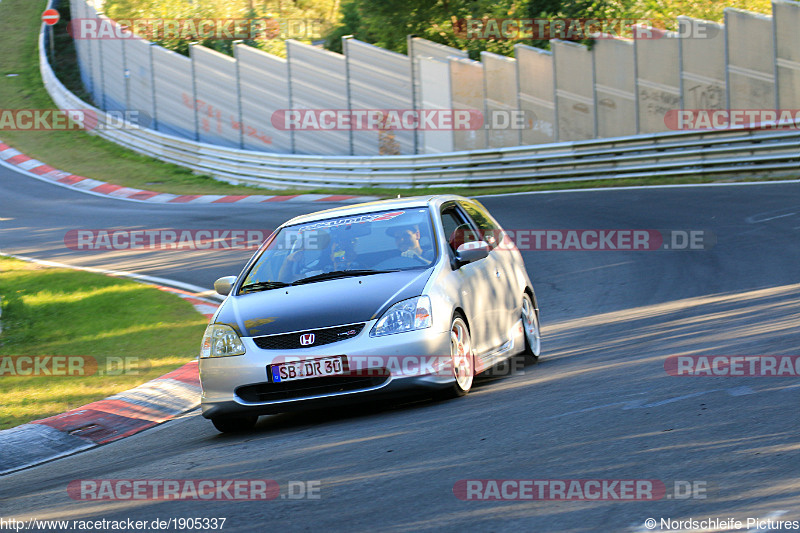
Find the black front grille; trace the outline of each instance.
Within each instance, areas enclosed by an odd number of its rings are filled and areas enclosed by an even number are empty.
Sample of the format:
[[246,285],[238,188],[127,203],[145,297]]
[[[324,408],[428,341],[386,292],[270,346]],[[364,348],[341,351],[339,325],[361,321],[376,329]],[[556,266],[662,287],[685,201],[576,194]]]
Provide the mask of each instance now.
[[243,386],[236,389],[235,394],[247,402],[257,403],[315,396],[319,395],[373,388],[382,384],[387,380],[388,376],[361,377],[357,376],[327,376],[279,383],[265,383]]
[[[359,334],[366,324],[357,324],[302,331],[298,332],[257,337],[253,339],[255,343],[259,348],[272,350],[281,350],[307,348],[329,344],[353,338]],[[301,344],[301,337],[314,334],[314,342],[306,345]]]

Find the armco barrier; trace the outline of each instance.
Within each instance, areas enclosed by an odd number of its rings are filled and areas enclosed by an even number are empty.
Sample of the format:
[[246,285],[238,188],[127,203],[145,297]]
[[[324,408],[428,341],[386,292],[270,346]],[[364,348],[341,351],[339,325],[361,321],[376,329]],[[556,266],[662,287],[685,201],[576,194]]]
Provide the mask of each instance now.
[[[444,187],[465,186],[475,188],[548,182],[660,176],[715,175],[738,173],[796,172],[800,162],[800,129],[784,130],[738,130],[695,132],[671,132],[530,146],[411,156],[315,156],[279,155],[222,147],[189,140],[146,129],[101,128],[94,131],[104,138],[143,154],[183,166],[225,181],[274,188]],[[108,116],[78,98],[64,87],[56,77],[47,59],[44,26],[39,40],[40,68],[45,87],[60,109],[90,109],[96,112],[101,125],[106,123]]]

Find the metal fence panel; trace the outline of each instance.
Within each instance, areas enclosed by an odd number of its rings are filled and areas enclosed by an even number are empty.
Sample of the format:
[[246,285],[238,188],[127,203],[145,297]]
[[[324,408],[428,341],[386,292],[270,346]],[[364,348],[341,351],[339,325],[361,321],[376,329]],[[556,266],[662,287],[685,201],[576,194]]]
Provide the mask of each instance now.
[[190,47],[194,75],[199,141],[223,146],[242,147],[242,133],[236,72],[236,59],[196,44]]
[[[89,41],[85,39],[73,39],[78,61],[78,66],[82,83],[87,92],[91,93],[92,89],[91,66],[91,51],[89,45]],[[81,20],[89,18],[89,12],[86,2],[79,0],[75,0],[70,2],[71,19],[74,24],[79,24]]]
[[682,107],[686,109],[727,109],[725,83],[725,28],[721,24],[684,17],[678,17],[680,38],[681,78]]
[[681,109],[679,61],[679,45],[676,33],[650,28],[651,38],[636,38],[634,42],[636,60],[638,107],[638,133],[654,133],[669,130],[665,120],[668,111]]
[[593,86],[594,74],[592,55],[585,45],[557,40],[551,40],[551,46],[553,51],[555,68],[557,119],[559,141],[571,141],[589,139],[596,137],[596,128],[594,94]]
[[[430,41],[422,38],[409,36],[408,41],[408,54],[411,60],[412,72],[412,78],[415,105],[417,109],[424,109],[422,105],[422,98],[420,63],[420,58],[431,58],[446,61],[451,57],[468,59],[468,52]],[[425,132],[420,130],[417,134],[418,153],[425,153],[422,148],[425,144]]]
[[287,61],[285,59],[242,44],[237,44],[234,49],[238,64],[240,93],[244,132],[244,148],[252,150],[286,153],[292,153],[292,132],[274,127],[271,120],[276,111],[289,109],[290,105]]
[[[349,88],[350,108],[355,110],[364,109],[373,110],[380,109],[409,110],[413,109],[412,88],[410,77],[410,60],[407,56],[386,50],[354,39],[346,38],[343,42],[347,67]],[[414,130],[394,130],[380,131],[355,129],[352,133],[354,155],[405,155],[414,153]]]
[[592,51],[594,62],[596,103],[597,107],[597,137],[613,137],[637,134],[636,107],[635,67],[634,49],[632,41],[604,36],[596,40]]
[[526,116],[534,120],[532,126],[522,130],[521,139],[522,144],[529,145],[553,142],[557,141],[556,116],[555,105],[553,61],[552,52],[520,44],[516,44],[515,49],[515,55],[517,62],[517,72],[519,109],[524,112]]
[[154,87],[155,97],[156,121],[158,131],[191,139],[197,138],[194,104],[195,99],[192,78],[192,68],[190,59],[175,52],[159,47],[153,47],[153,68],[155,79]]
[[773,13],[775,44],[778,98],[777,107],[783,109],[800,109],[800,30],[800,2],[777,0],[773,2]]
[[774,109],[776,105],[774,68],[775,60],[771,17],[733,9],[725,8],[727,62],[727,86],[729,106],[733,109]]
[[[127,92],[125,72],[124,39],[119,38],[99,39],[102,75],[102,95],[101,107],[107,111],[124,111],[127,107]],[[102,15],[100,19],[100,27],[97,31],[102,35],[117,35],[121,34],[121,28],[112,20]]]
[[[501,113],[510,114],[516,112],[519,106],[517,91],[518,84],[517,75],[517,60],[488,52],[482,52],[481,56],[484,72],[486,119],[490,120],[494,113]],[[487,146],[494,148],[520,145],[521,130],[512,127],[507,129],[492,128],[487,130]],[[525,126],[529,125],[526,121]]]
[[[421,57],[417,60],[419,65],[420,99],[419,109],[430,110],[448,110],[453,108],[452,99],[449,62],[437,59]],[[445,131],[424,131],[420,138],[422,142],[420,152],[426,154],[433,153],[450,152],[454,150],[453,130]]]
[[151,54],[153,46],[150,42],[140,38],[136,37],[126,40],[124,44],[125,48],[126,67],[129,74],[128,83],[128,109],[138,112],[139,118],[138,123],[143,126],[151,125],[154,112],[153,79]]
[[[289,74],[292,108],[302,110],[346,110],[348,105],[347,99],[346,68],[343,55],[320,49],[287,39],[287,57],[289,61]],[[316,130],[297,130],[294,135],[295,153],[304,154],[342,155],[350,153],[350,130]]]
[[[450,58],[449,62],[452,110],[467,110],[485,115],[484,104],[485,100],[483,67],[481,63],[467,59]],[[486,130],[482,125],[479,129],[471,129],[463,130],[454,126],[453,136],[454,142],[454,147],[456,151],[482,149],[487,147]]]
[[[103,101],[102,60],[100,40],[96,39],[87,39],[89,54],[91,58],[90,73],[91,81],[90,92],[95,105],[99,107],[103,107]],[[99,18],[97,13],[92,6],[87,6],[87,18]]]

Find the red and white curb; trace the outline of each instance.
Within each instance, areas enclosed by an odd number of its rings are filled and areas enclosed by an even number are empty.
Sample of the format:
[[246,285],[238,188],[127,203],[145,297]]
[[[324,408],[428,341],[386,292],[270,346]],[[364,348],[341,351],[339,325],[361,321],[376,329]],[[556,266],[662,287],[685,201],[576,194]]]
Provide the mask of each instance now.
[[[9,473],[127,437],[162,423],[197,407],[200,399],[200,387],[197,361],[191,361],[178,369],[129,390],[49,418],[34,421],[0,432],[0,475]],[[159,289],[174,293],[192,303],[196,310],[210,319],[218,306],[215,302],[199,296],[193,291],[158,285],[154,285]],[[75,268],[64,264],[33,260],[45,265]],[[127,273],[80,268],[115,275],[126,275]],[[143,276],[127,275],[141,281]],[[191,285],[179,284],[191,289]],[[20,259],[32,259],[16,256]]]
[[130,188],[72,174],[55,168],[28,156],[0,141],[0,163],[35,178],[74,190],[98,196],[137,202],[172,204],[220,204],[243,203],[298,202],[323,202],[356,203],[376,200],[380,197],[366,196],[311,194],[289,195],[180,195]]

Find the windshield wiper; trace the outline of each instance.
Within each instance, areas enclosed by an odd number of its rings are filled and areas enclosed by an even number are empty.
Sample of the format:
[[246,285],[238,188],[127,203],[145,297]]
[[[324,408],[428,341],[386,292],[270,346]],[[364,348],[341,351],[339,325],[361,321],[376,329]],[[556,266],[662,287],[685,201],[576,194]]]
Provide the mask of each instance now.
[[375,270],[353,269],[351,270],[334,271],[322,273],[297,280],[292,283],[292,285],[298,285],[331,279],[379,274],[399,271],[398,269],[386,270]]
[[243,285],[240,289],[240,293],[251,292],[273,289],[284,287],[289,285],[288,283],[279,281],[261,281]]

